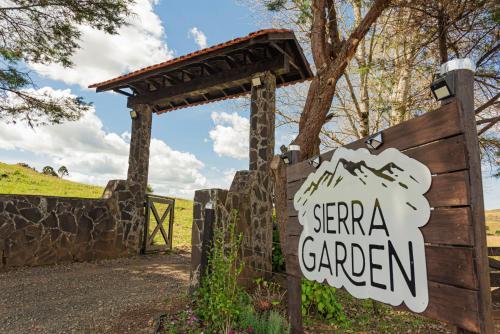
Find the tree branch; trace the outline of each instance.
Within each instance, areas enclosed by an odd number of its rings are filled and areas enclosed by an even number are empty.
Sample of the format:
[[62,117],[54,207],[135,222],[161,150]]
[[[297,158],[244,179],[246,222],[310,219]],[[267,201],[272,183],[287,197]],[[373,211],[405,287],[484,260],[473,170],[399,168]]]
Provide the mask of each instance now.
[[375,2],[360,23],[351,34],[348,39],[343,45],[334,62],[329,68],[328,75],[328,80],[330,85],[335,86],[338,80],[342,75],[347,65],[354,55],[357,47],[370,28],[390,2],[390,0],[375,0]]
[[494,125],[500,121],[500,116],[499,116],[495,118],[490,123],[482,128],[482,129],[478,131],[478,136],[482,135],[484,133],[494,126]]
[[327,63],[328,59],[328,47],[326,37],[326,29],[325,6],[325,0],[316,0],[312,2],[313,20],[311,28],[311,46],[314,62],[316,66],[318,73]]
[[333,0],[326,0],[327,7],[328,11],[328,31],[331,42],[332,48],[332,52],[333,52],[332,56],[335,57],[335,55],[339,50],[341,46],[341,42],[339,34],[338,26],[337,21],[337,15],[334,2]]
[[478,125],[492,122],[498,122],[500,120],[500,116],[496,116],[498,117],[494,117],[480,120],[476,121],[477,126]]
[[495,103],[500,96],[500,93],[497,93],[496,95],[492,97],[492,98],[482,105],[475,110],[475,114],[477,115],[489,107],[495,104]]

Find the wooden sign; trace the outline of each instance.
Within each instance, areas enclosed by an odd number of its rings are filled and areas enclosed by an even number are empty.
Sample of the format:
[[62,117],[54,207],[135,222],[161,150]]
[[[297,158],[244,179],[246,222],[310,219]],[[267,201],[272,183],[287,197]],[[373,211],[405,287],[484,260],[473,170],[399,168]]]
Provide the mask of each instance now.
[[316,171],[311,173],[294,196],[294,206],[298,213],[299,222],[303,227],[298,246],[299,262],[302,274],[308,279],[326,283],[337,288],[345,287],[356,298],[370,298],[396,306],[404,302],[411,311],[423,312],[428,304],[427,274],[423,236],[419,228],[428,222],[431,212],[429,202],[424,196],[431,185],[431,173],[427,167],[418,161],[407,156],[396,149],[390,148],[375,156],[366,149],[351,150],[339,147],[334,153],[330,161],[324,161]]
[[[290,320],[293,333],[301,333],[300,296],[300,278],[304,277],[344,288],[357,298],[370,298],[418,312],[424,316],[456,325],[462,332],[493,333],[489,276],[487,257],[479,152],[472,101],[472,71],[457,71],[457,98],[434,111],[382,131],[383,144],[379,149],[368,152],[364,138],[335,151],[327,152],[320,157],[323,162],[317,170],[306,160],[287,167],[287,187],[286,262],[289,279],[289,302]],[[383,167],[392,162],[391,171],[400,173],[395,181],[389,182],[370,174],[382,173],[394,177]],[[367,163],[362,169],[367,178],[353,164]],[[363,217],[358,219],[362,206]],[[356,170],[355,176],[349,170]],[[418,182],[412,181],[412,175]]]

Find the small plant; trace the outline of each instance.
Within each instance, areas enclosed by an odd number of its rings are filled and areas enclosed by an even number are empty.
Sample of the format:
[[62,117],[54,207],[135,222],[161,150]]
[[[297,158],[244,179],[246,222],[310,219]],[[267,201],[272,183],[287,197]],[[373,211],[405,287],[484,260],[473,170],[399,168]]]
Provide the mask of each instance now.
[[162,324],[163,329],[162,333],[169,334],[193,334],[204,333],[200,327],[200,322],[199,320],[190,307],[189,307],[184,310],[175,314],[171,315],[164,320]]
[[[251,296],[252,302],[256,311],[261,312],[272,310],[280,309],[284,306],[284,301],[283,301],[285,293],[277,283],[269,282],[259,278],[255,280],[256,286]],[[284,309],[280,310],[284,311]]]
[[279,228],[274,215],[273,217],[273,233],[272,238],[273,236],[272,251],[272,268],[273,272],[286,272],[285,263],[285,258],[281,251],[281,247],[279,235]]
[[324,319],[331,323],[337,323],[341,324],[347,321],[341,305],[337,300],[335,293],[336,289],[332,287],[314,281],[302,280],[302,314],[305,316],[310,314],[314,311]]
[[243,263],[238,261],[238,253],[241,242],[241,235],[236,236],[235,229],[237,218],[236,212],[233,212],[233,219],[227,224],[218,224],[214,231],[214,237],[213,246],[209,258],[207,271],[203,277],[200,287],[197,292],[197,314],[204,322],[207,328],[210,333],[229,333],[235,328],[246,304],[249,300],[248,296],[237,284],[237,280],[243,268]]
[[247,307],[242,314],[240,324],[240,332],[244,333],[261,334],[282,334],[289,333],[288,324],[280,312],[272,311],[261,314],[255,312],[251,307]]

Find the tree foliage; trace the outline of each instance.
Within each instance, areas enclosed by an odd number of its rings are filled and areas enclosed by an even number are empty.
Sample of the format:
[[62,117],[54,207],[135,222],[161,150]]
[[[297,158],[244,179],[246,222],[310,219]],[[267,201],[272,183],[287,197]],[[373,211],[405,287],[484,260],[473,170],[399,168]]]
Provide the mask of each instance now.
[[42,174],[52,176],[58,176],[53,167],[49,166],[44,166],[42,170]]
[[61,166],[58,170],[59,177],[62,178],[69,175],[69,172],[66,166]]
[[27,66],[34,63],[43,64],[57,63],[69,68],[72,64],[71,57],[78,47],[81,26],[90,26],[110,34],[115,34],[120,26],[126,24],[125,19],[130,14],[129,7],[133,0],[7,0],[0,3],[0,118],[13,122],[21,120],[26,122],[31,126],[49,123],[60,123],[66,120],[77,120],[90,106],[78,97],[53,97],[48,94],[36,94],[34,84]]
[[[432,98],[429,87],[440,64],[450,59],[470,57],[476,64],[475,87],[475,105],[483,157],[490,162],[499,146],[498,132],[499,110],[498,94],[499,64],[498,51],[500,47],[498,25],[499,17],[492,0],[473,1],[465,0],[415,1],[393,0],[372,24],[355,49],[355,54],[347,64],[336,84],[323,89],[313,81],[309,87],[303,85],[288,88],[277,97],[278,125],[298,125],[299,131],[296,142],[300,144],[313,141],[316,147],[307,144],[302,153],[305,158],[318,153],[318,145],[330,148],[344,145],[354,140],[407,120],[437,107],[438,103]],[[316,62],[323,51],[318,45],[334,45],[331,31],[337,27],[340,41],[347,41],[377,2],[353,0],[347,1],[261,0],[261,14],[276,25],[294,29],[310,58],[314,61],[317,78],[327,72]],[[326,101],[313,115],[329,115],[318,117],[310,117],[311,101]],[[327,63],[340,63],[339,59],[331,55],[325,59]],[[322,23],[314,25],[315,18]],[[314,127],[306,126],[318,122]]]

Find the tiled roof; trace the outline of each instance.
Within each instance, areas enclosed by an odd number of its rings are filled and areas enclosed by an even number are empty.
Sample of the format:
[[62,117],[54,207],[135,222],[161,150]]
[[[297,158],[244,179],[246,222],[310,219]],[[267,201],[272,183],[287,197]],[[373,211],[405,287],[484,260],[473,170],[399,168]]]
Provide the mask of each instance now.
[[93,84],[88,87],[91,88],[98,88],[101,86],[106,85],[120,81],[126,79],[132,78],[141,74],[146,73],[150,71],[171,65],[200,55],[207,54],[214,51],[219,50],[232,45],[247,41],[260,36],[272,33],[281,33],[292,32],[291,30],[285,29],[264,29],[251,33],[247,36],[238,38],[203,49],[160,63],[140,69],[118,77],[105,81],[98,83]]

